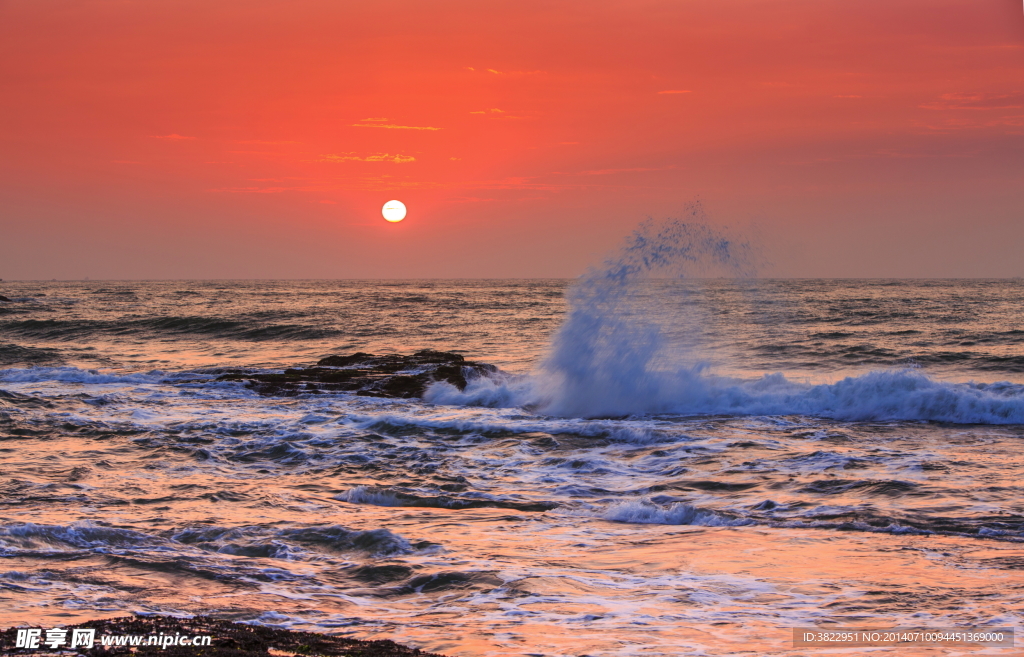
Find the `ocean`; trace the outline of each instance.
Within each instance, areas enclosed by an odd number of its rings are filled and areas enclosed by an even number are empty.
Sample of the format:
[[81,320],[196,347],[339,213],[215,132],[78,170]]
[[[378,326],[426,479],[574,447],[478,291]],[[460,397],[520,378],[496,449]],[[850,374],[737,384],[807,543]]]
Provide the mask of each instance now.
[[[243,622],[394,641],[451,655],[798,655],[824,650],[793,647],[793,628],[1016,628],[1020,642],[1024,601],[1024,280],[805,280],[652,276],[647,265],[625,257],[574,280],[270,281],[68,281],[0,282],[0,405],[0,625],[52,626],[128,614],[210,615]],[[436,351],[465,357],[446,377],[431,374]],[[964,654],[965,648],[902,648],[899,654]],[[322,358],[356,354],[356,358],[315,366]],[[421,361],[370,357],[421,353]],[[989,648],[985,654],[1021,654],[1012,648]],[[828,654],[864,654],[840,645]]]

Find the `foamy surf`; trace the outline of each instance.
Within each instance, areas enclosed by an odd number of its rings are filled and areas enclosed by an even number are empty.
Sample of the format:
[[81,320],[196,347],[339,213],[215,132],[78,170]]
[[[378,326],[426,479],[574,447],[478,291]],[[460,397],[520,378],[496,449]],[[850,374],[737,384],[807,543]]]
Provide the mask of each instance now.
[[605,389],[595,385],[584,394],[570,401],[564,396],[558,406],[543,405],[544,393],[550,388],[544,374],[521,378],[510,383],[507,378],[482,378],[474,380],[462,391],[444,382],[434,383],[424,398],[435,404],[505,408],[516,407],[535,409],[551,414],[592,418],[671,414],[676,415],[750,415],[759,416],[802,415],[850,421],[932,421],[965,424],[1024,424],[1024,386],[1008,382],[990,383],[958,383],[938,381],[917,369],[868,372],[863,375],[845,378],[835,383],[815,385],[789,380],[781,372],[746,381],[715,376],[703,370],[685,370],[674,372],[647,372],[640,375],[645,385],[634,389],[624,384]]

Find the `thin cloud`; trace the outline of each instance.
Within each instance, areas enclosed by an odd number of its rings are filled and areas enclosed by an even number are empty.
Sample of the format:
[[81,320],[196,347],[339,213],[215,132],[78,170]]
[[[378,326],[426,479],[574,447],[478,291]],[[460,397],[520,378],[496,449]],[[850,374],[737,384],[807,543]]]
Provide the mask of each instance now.
[[415,130],[438,131],[442,128],[425,126],[408,126],[380,123],[357,123],[355,124],[350,124],[354,127],[364,127],[375,128],[394,129]]
[[692,90],[665,90],[656,92],[658,95],[677,94],[681,94],[692,93]]
[[491,108],[486,110],[471,111],[470,114],[477,115],[485,115],[491,119],[524,119],[528,117],[507,114],[507,111],[497,108]]
[[297,141],[279,141],[257,140],[235,140],[234,143],[245,144],[270,145],[280,145],[297,144],[302,143]]
[[[544,73],[544,71],[537,70],[531,71],[503,71],[491,68],[487,68],[480,72],[485,72],[496,75],[505,76],[535,75]],[[465,67],[467,70],[475,72],[478,70],[471,67]]]
[[1024,94],[947,93],[940,96],[939,100],[918,106],[924,109],[939,110],[949,110],[953,109],[966,110],[1021,109],[1024,105]]
[[364,156],[360,156],[352,153],[344,154],[326,154],[322,155],[320,161],[325,162],[359,161],[368,162],[383,162],[406,163],[415,161],[415,157],[407,155],[397,154],[393,155],[389,154],[376,154]]
[[1024,115],[1017,116],[1009,116],[989,122],[988,126],[1016,126],[1014,127],[1024,126]]
[[365,118],[360,121],[362,122],[386,122],[390,119],[387,118],[379,117],[374,117],[370,118]]
[[185,136],[175,133],[165,135],[151,135],[152,138],[168,140],[194,140],[198,138],[191,136]]

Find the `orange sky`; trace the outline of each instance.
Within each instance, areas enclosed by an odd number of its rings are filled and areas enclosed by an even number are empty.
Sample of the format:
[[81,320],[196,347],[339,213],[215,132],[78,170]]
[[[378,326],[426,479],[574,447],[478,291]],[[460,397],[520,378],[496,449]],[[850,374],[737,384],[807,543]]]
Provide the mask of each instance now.
[[[380,1],[0,0],[0,278],[165,278],[572,277],[613,246],[642,218],[673,216],[698,197],[714,222],[738,227],[766,247],[778,276],[1024,276],[1024,12],[1020,0],[754,0]],[[379,206],[393,197],[407,203],[410,217],[399,225],[383,222]]]

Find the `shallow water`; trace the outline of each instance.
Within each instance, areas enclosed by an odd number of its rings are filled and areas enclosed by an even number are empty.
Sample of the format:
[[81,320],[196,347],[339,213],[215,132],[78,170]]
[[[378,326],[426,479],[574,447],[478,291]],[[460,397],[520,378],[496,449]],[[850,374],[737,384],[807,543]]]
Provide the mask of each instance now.
[[[628,307],[615,309],[627,332],[602,329],[588,377],[610,369],[628,388],[612,396],[609,385],[573,399],[579,414],[545,406],[560,380],[539,366],[566,313],[566,281],[4,283],[0,322],[0,594],[3,624],[68,622],[131,612],[208,613],[238,620],[395,640],[455,655],[557,655],[808,654],[793,649],[791,627],[836,624],[844,626],[1023,627],[1024,429],[1024,284],[1020,281],[653,281],[633,288]],[[215,380],[224,367],[266,370],[310,363],[327,354],[409,352],[426,348],[455,351],[505,371],[461,390],[437,383],[423,401],[313,392],[287,397],[261,397],[242,383]],[[657,367],[606,354],[648,354],[636,326],[658,327]],[[899,654],[964,654],[964,648],[920,649]]]

